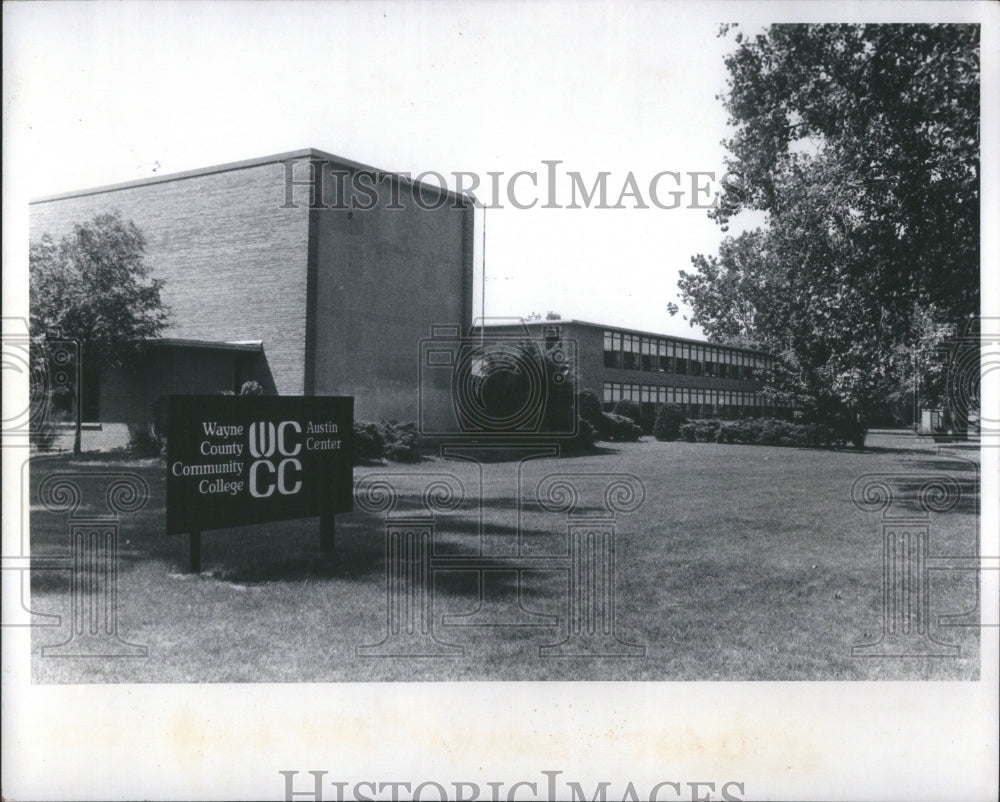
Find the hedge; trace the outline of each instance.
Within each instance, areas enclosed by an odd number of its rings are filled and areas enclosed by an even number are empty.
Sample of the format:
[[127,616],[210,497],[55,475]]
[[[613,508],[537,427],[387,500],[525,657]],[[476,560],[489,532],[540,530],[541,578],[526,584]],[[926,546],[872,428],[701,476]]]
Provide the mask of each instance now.
[[355,420],[353,428],[353,464],[358,465],[374,463],[384,459],[397,462],[416,462],[420,460],[418,426],[412,422],[383,421],[379,422]]
[[641,428],[629,418],[613,413],[603,413],[596,430],[596,437],[602,440],[626,442],[635,442],[639,440],[642,434]]
[[679,437],[688,442],[702,442],[809,447],[845,447],[850,439],[846,433],[837,431],[831,426],[815,423],[797,423],[776,419],[750,419],[736,420],[698,419],[679,425]]

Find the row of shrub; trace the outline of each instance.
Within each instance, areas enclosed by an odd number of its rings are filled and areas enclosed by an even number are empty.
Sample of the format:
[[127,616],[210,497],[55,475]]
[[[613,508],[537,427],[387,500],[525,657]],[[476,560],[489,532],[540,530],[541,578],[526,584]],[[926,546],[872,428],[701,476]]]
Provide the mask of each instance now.
[[678,428],[679,438],[688,442],[699,442],[814,447],[845,447],[849,439],[845,433],[835,431],[833,427],[817,423],[798,423],[775,419],[750,419],[734,420],[701,419],[681,423]]
[[418,462],[421,458],[419,447],[419,436],[416,422],[383,421],[379,422],[356,420],[353,427],[353,465],[368,464],[384,459],[397,462]]
[[638,405],[631,402],[620,402],[611,413],[604,412],[601,404],[595,393],[590,390],[584,390],[578,396],[578,409],[582,424],[587,424],[592,429],[594,440],[600,440],[622,442],[637,442],[643,433],[640,424]]

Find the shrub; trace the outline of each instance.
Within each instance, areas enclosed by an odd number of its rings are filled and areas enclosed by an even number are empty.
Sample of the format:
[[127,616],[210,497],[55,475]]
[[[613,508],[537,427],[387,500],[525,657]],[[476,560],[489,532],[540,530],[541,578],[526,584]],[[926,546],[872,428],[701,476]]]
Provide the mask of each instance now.
[[416,462],[420,460],[420,453],[418,447],[419,437],[416,423],[412,422],[401,423],[394,421],[388,421],[381,424],[381,432],[384,443],[383,456],[391,461],[402,462]]
[[258,396],[263,395],[263,388],[256,380],[250,380],[243,383],[239,394],[242,396]]
[[713,419],[694,420],[696,441],[701,442],[717,442],[717,433],[720,425],[720,421]]
[[629,442],[637,442],[642,434],[641,428],[629,418],[613,413],[603,413],[597,433],[600,439],[612,441]]
[[128,449],[138,454],[154,456],[160,453],[162,444],[156,434],[155,428],[152,423],[136,424],[129,423],[127,427],[128,431]]
[[57,423],[63,416],[59,415],[48,405],[44,405],[40,411],[29,419],[29,443],[32,448],[38,451],[51,451],[59,433]]
[[684,423],[679,428],[679,437],[690,442],[708,442],[806,447],[819,447],[844,446],[846,441],[830,426],[817,423],[798,423],[775,419],[752,419],[734,420],[700,419]]
[[674,441],[680,436],[680,427],[687,419],[679,405],[672,403],[667,403],[660,406],[653,429],[653,436],[659,441]]
[[620,400],[615,405],[613,409],[613,414],[625,417],[630,419],[637,425],[641,427],[642,419],[640,406],[636,402],[629,400]]
[[718,429],[716,438],[717,442],[730,444],[738,442],[737,438],[739,427],[737,421],[722,421]]
[[370,463],[382,459],[385,449],[385,439],[377,422],[355,420],[353,426],[353,443],[352,460],[354,465]]
[[382,421],[377,423],[371,421],[355,420],[353,430],[353,443],[352,460],[354,465],[375,463],[384,459],[399,462],[418,462],[420,458],[418,429],[415,422]]
[[573,439],[568,443],[565,450],[571,452],[587,451],[593,447],[596,439],[595,429],[590,422],[582,417],[578,418],[577,432]]
[[737,427],[735,435],[737,442],[749,444],[753,444],[758,443],[763,426],[763,422],[757,419],[750,418],[739,421]]
[[593,391],[588,389],[579,393],[578,400],[578,413],[580,418],[588,423],[592,427],[598,426],[603,412],[602,406],[597,396]]
[[167,448],[167,398],[164,396],[160,396],[150,405],[151,417],[151,432],[159,448],[161,455],[166,456]]

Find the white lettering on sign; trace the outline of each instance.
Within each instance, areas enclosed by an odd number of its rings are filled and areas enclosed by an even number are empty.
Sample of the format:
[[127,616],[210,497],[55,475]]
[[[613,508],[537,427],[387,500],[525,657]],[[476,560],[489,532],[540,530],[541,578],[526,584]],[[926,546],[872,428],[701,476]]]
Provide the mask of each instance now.
[[325,450],[336,450],[341,448],[341,440],[336,440],[328,439],[322,440],[316,439],[309,437],[311,438],[307,438],[305,446],[308,451]]
[[202,425],[206,436],[226,438],[243,435],[243,427],[240,425],[235,426],[221,425],[213,421],[203,421]]
[[253,457],[258,458],[270,457],[274,453],[275,445],[275,428],[273,423],[269,422],[258,422],[250,425],[249,432],[249,450]]
[[277,428],[277,444],[279,452],[285,456],[296,456],[301,450],[301,444],[296,443],[294,450],[290,449],[286,440],[286,429],[291,427],[296,434],[301,433],[301,427],[297,421],[282,421]]
[[171,467],[171,473],[175,476],[194,476],[229,473],[238,474],[242,473],[244,463],[234,461],[218,464],[206,464],[186,465],[182,462],[176,460]]
[[243,445],[239,443],[219,444],[214,444],[207,440],[201,442],[200,449],[201,454],[208,456],[230,455],[241,456],[242,454]]
[[199,483],[199,492],[203,494],[212,494],[227,493],[234,496],[243,491],[244,487],[244,482],[240,481],[228,481],[221,479],[203,480]]
[[264,421],[251,424],[249,432],[249,448],[252,455],[257,459],[270,457],[277,450],[283,456],[289,457],[297,455],[301,449],[301,444],[296,442],[292,448],[289,441],[289,428],[297,435],[302,431],[301,426],[297,421],[291,420],[281,421],[276,428],[273,422]]
[[[249,490],[251,495],[257,498],[266,498],[271,496],[277,488],[280,495],[292,495],[298,493],[302,486],[302,481],[297,478],[302,469],[300,461],[294,458],[287,458],[278,463],[277,468],[269,461],[265,459],[258,460],[251,464],[249,471]],[[294,485],[289,486],[289,482],[294,479]],[[261,469],[264,469],[264,476],[261,475]]]
[[316,423],[309,421],[307,425],[306,434],[337,434],[339,430],[338,424],[331,421],[320,423]]

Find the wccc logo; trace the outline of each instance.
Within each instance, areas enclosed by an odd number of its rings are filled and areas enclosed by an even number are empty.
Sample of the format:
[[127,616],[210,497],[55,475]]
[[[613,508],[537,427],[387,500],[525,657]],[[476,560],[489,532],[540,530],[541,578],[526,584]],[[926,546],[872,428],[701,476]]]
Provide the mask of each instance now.
[[280,495],[293,495],[298,493],[302,487],[301,475],[303,466],[297,457],[303,448],[300,439],[303,427],[295,420],[285,420],[276,424],[269,421],[257,421],[248,427],[249,452],[254,459],[249,470],[249,493],[256,498],[266,498],[272,496],[276,489]]

